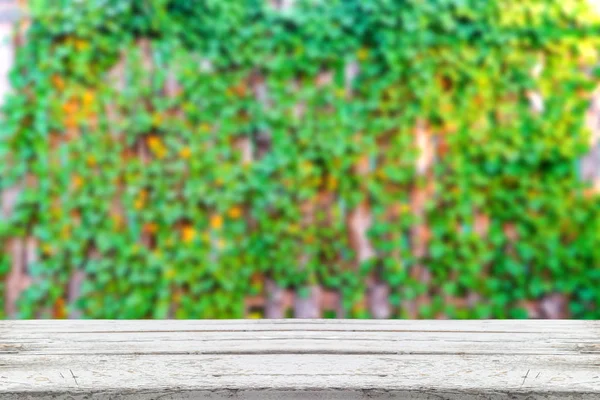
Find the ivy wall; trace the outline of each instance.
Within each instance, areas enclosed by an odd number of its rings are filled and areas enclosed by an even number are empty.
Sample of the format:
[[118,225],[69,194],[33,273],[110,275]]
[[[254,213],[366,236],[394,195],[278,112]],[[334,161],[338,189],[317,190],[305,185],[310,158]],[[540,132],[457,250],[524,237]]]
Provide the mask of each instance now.
[[56,1],[32,9],[29,21],[21,31],[12,77],[12,94],[6,99],[0,130],[0,184],[5,202],[0,228],[0,271],[5,317],[180,318],[295,317],[490,318],[543,317],[600,318],[600,224],[598,160],[593,157],[599,134],[590,104],[599,75],[600,15],[586,0],[202,0],[112,0]]

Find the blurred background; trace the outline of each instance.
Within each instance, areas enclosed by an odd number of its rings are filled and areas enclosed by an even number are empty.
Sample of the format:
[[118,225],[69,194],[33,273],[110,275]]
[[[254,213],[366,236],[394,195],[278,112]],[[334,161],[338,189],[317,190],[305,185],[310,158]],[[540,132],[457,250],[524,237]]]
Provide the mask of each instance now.
[[592,0],[49,0],[28,1],[0,0],[0,190],[2,202],[0,225],[0,318],[600,318],[600,105],[594,94],[599,79],[600,7]]

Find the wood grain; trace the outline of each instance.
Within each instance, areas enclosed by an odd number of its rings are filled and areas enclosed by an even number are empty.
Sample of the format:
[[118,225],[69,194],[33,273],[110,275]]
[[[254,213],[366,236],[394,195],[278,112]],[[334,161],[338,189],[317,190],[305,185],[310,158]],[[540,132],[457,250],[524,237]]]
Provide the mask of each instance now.
[[41,320],[37,321],[0,321],[0,399],[42,398],[211,399],[234,397],[245,399],[290,399],[313,398],[333,399],[384,398],[411,399],[600,399],[600,321],[410,321],[346,320],[114,321]]

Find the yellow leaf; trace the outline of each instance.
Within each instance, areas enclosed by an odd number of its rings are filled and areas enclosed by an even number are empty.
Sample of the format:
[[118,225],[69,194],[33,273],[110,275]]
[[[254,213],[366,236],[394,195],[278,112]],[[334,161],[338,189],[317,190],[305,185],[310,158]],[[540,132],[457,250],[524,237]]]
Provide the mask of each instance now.
[[142,199],[137,199],[134,203],[134,208],[137,210],[141,210],[144,206],[144,200]]
[[84,180],[78,175],[74,175],[73,180],[73,185],[75,189],[79,189],[82,185],[83,187]]
[[357,51],[356,55],[359,61],[363,61],[367,59],[369,55],[369,50],[366,48],[362,48]]
[[185,147],[181,149],[179,155],[180,153],[180,157],[184,159],[189,159],[191,155],[191,151],[189,147]]
[[52,81],[55,87],[55,88],[60,90],[64,89],[65,85],[64,79],[59,75],[55,75],[52,77]]
[[223,220],[221,216],[219,215],[215,215],[211,217],[210,224],[213,229],[221,229],[223,222]]
[[330,190],[334,190],[337,188],[338,184],[337,178],[333,176],[330,175],[328,178],[327,183],[328,187]]
[[82,97],[82,101],[85,106],[90,106],[94,101],[95,96],[93,92],[89,90],[85,92]]
[[44,244],[42,247],[42,250],[44,254],[51,255],[54,253],[54,250],[52,246],[48,244]]
[[201,132],[206,133],[210,132],[211,128],[211,125],[207,123],[202,123],[200,126],[200,128]]
[[87,162],[88,166],[92,167],[96,166],[97,162],[96,157],[92,155],[88,155],[87,160]]
[[176,273],[174,269],[172,268],[170,268],[166,270],[164,275],[166,279],[173,279],[175,277]]
[[157,136],[151,136],[147,138],[147,140],[148,146],[153,150],[161,147],[162,146],[162,142],[160,140]]
[[242,213],[242,211],[240,207],[232,207],[228,212],[229,217],[233,219],[237,219],[241,217]]
[[185,226],[182,231],[182,238],[185,243],[190,243],[195,238],[196,234],[196,232],[194,228],[190,226]]
[[80,51],[85,50],[89,48],[89,42],[85,40],[80,39],[76,39],[74,42],[75,48]]

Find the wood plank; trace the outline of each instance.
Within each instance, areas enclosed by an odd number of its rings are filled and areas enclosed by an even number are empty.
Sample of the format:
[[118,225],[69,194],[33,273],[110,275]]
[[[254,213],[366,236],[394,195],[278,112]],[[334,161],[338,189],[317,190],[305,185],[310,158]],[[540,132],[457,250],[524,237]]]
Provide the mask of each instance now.
[[96,320],[74,321],[37,320],[0,321],[0,334],[16,329],[21,330],[21,334],[26,334],[34,328],[39,332],[88,332],[93,331],[108,332],[112,331],[117,332],[131,331],[138,332],[169,332],[186,330],[197,331],[270,331],[274,330],[303,331],[374,331],[449,332],[485,332],[528,333],[539,334],[542,330],[549,334],[581,335],[582,333],[591,332],[595,335],[600,335],[600,322],[581,320],[550,320],[546,321],[528,320],[425,320],[418,321],[406,320],[339,320],[335,319],[325,320],[298,320],[292,319],[266,320],[190,320],[168,321],[146,320]]
[[208,399],[235,397],[246,399],[270,398],[285,399],[318,398],[330,399],[377,398],[415,399],[600,399],[600,321],[414,321],[348,320],[284,320],[120,321],[84,320],[0,321],[0,399],[43,398]]
[[[34,333],[21,336],[17,339],[3,339],[0,354],[14,354],[17,348],[19,354],[53,355],[68,354],[147,354],[275,354],[295,352],[301,354],[365,354],[467,354],[471,355],[500,354],[537,355],[570,354],[577,352],[584,354],[600,354],[595,336],[581,337],[577,343],[566,343],[566,339],[549,336],[539,336],[543,339],[526,346],[522,344],[531,339],[531,334],[506,334],[490,333],[483,340],[480,334],[454,332],[450,333],[380,332],[331,332],[327,333],[290,331],[256,332],[204,332],[200,335],[195,331],[174,332],[154,332],[151,338],[140,340],[138,332],[125,332],[59,333],[48,336]],[[435,346],[441,342],[445,343],[443,347]],[[90,342],[94,343],[93,347],[88,346]]]

